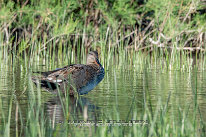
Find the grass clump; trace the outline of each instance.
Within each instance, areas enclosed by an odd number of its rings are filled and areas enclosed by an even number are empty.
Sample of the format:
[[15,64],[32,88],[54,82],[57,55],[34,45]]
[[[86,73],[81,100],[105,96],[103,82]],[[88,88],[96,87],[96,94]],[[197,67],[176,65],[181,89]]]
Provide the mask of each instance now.
[[[40,1],[17,1],[2,2],[0,6],[1,8],[0,12],[1,14],[0,30],[3,41],[2,45],[9,47],[9,52],[15,49],[19,52],[37,49],[41,51],[48,49],[51,47],[55,46],[60,50],[61,44],[64,48],[69,47],[81,48],[78,46],[84,46],[86,49],[95,46],[100,46],[101,48],[106,50],[114,47],[118,50],[120,48],[131,48],[137,51],[145,50],[151,52],[158,48],[165,54],[174,50],[192,52],[204,51],[205,35],[205,17],[204,2],[199,0],[195,1],[189,0],[172,1],[168,0],[161,1],[157,0],[145,1],[140,0],[134,1],[92,1],[69,1],[65,0],[61,1]],[[23,47],[21,42],[25,43]]]

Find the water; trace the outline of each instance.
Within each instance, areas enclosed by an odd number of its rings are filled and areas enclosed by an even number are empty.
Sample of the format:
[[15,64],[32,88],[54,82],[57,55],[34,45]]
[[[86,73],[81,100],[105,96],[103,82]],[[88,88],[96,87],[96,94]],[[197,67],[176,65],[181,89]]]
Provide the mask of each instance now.
[[[162,70],[158,68],[145,68],[143,71],[136,68],[132,68],[129,64],[125,64],[125,66],[119,66],[116,63],[115,66],[109,67],[105,71],[105,76],[102,82],[93,90],[86,95],[79,97],[76,96],[68,99],[60,98],[45,91],[42,91],[40,96],[41,100],[40,104],[43,109],[45,119],[50,119],[52,122],[52,126],[59,125],[66,122],[72,125],[76,124],[80,121],[86,121],[90,120],[93,123],[100,123],[105,120],[127,121],[130,120],[143,120],[146,112],[150,111],[154,115],[160,115],[160,110],[164,110],[166,106],[168,108],[166,113],[169,119],[178,119],[180,117],[186,117],[194,119],[195,106],[197,106],[198,111],[197,112],[196,121],[206,120],[206,115],[204,115],[206,108],[205,92],[206,88],[205,84],[206,80],[206,74],[202,71],[198,71],[194,68],[191,72],[176,70],[171,71],[167,70]],[[0,70],[0,98],[1,103],[0,110],[1,110],[0,115],[1,121],[7,120],[10,107],[11,109],[11,122],[10,126],[11,134],[15,134],[17,128],[16,123],[18,123],[19,132],[23,130],[22,125],[25,126],[28,118],[28,112],[30,108],[30,103],[32,99],[32,94],[35,94],[38,98],[38,90],[34,84],[30,87],[30,77],[32,74],[32,70],[49,70],[66,65],[66,62],[58,62],[52,66],[48,65],[45,60],[35,61],[30,64],[25,65],[25,61],[20,60],[14,61],[11,59],[1,59]],[[63,105],[68,104],[67,108],[68,114],[65,116]],[[0,127],[4,127],[4,122],[0,122]],[[180,114],[180,112],[185,112],[187,113]]]

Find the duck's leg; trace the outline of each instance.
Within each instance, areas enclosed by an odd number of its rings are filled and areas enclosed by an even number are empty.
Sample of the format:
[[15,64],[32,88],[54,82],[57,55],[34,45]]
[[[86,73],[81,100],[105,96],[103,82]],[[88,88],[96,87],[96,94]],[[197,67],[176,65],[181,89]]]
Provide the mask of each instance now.
[[70,91],[69,96],[74,96],[74,91],[72,87],[70,85]]
[[63,93],[68,93],[69,95],[69,96],[73,97],[75,92],[74,91],[73,87],[71,86],[67,83],[62,83],[64,84],[60,85],[60,89],[61,89]]

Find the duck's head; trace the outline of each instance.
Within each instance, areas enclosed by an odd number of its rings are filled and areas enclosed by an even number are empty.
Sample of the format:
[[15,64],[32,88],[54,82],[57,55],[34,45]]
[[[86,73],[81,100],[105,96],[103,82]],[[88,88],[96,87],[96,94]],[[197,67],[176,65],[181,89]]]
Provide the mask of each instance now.
[[98,55],[97,51],[90,51],[87,57],[87,64],[97,64],[99,67],[100,64],[98,59]]

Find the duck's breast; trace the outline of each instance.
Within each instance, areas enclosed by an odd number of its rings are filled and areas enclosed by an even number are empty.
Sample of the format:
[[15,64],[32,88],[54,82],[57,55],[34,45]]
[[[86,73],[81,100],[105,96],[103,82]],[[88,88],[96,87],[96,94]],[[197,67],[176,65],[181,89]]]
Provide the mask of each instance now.
[[104,69],[102,68],[98,74],[95,76],[97,77],[95,77],[86,84],[86,86],[81,87],[78,92],[79,92],[80,95],[85,94],[86,94],[97,86],[99,82],[101,82],[104,77]]

